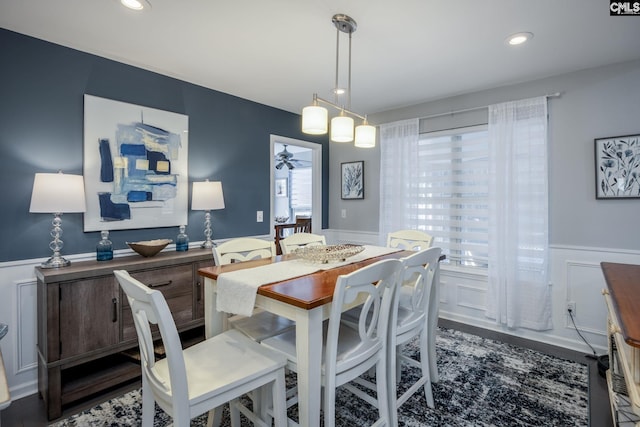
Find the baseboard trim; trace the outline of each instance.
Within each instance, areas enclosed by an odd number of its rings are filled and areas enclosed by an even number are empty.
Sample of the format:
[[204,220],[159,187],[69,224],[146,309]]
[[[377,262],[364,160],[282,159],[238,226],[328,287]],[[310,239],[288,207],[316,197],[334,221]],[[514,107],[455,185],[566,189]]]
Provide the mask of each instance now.
[[[478,331],[490,331],[497,334],[506,335],[518,340],[522,340],[540,343],[556,347],[559,347],[577,352],[581,354],[592,354],[591,348],[582,341],[567,338],[559,336],[546,334],[522,328],[517,329],[517,333],[501,327],[490,320],[480,320],[474,317],[466,316],[455,313],[452,313],[440,310],[439,317],[441,321],[450,322],[465,325]],[[606,353],[609,350],[604,346],[592,345],[598,354]],[[477,333],[483,336],[483,334]]]

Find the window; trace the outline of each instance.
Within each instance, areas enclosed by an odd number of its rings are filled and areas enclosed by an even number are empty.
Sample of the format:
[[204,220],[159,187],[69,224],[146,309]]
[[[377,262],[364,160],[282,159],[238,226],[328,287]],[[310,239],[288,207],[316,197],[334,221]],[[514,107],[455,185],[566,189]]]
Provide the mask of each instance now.
[[[551,293],[548,283],[548,193],[547,150],[548,114],[546,96],[488,105],[487,125],[468,127],[455,126],[454,130],[436,132],[433,123],[425,123],[430,117],[410,119],[380,125],[380,238],[397,229],[419,229],[434,235],[434,244],[442,247],[449,263],[486,271],[488,285],[486,315],[511,328],[524,327],[539,330],[551,329]],[[418,132],[428,126],[431,132]]]
[[296,215],[311,216],[312,206],[312,168],[297,168],[290,170],[291,184],[290,205],[294,219]]
[[420,229],[434,236],[434,245],[442,247],[448,262],[452,265],[486,268],[488,261],[488,188],[489,184],[488,143],[487,125],[482,125],[452,130],[429,133],[420,133],[417,154],[419,158],[420,171],[417,181],[410,184],[417,187],[417,206],[410,211],[417,217],[410,220]]

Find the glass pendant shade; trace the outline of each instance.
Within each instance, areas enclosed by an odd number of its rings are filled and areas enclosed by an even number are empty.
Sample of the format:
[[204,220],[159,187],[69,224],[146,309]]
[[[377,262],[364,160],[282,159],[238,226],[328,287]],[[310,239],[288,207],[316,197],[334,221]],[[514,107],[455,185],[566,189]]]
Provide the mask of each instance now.
[[353,141],[354,137],[354,122],[353,118],[345,116],[336,116],[331,121],[331,140],[335,142],[349,142]]
[[[359,147],[375,147],[376,129],[367,123],[366,117],[349,110],[351,103],[351,44],[352,34],[356,31],[357,25],[356,20],[345,14],[335,14],[332,18],[332,22],[336,28],[336,52],[335,83],[334,87],[335,103],[318,97],[317,93],[313,93],[313,104],[302,109],[302,133],[321,135],[327,132],[328,111],[318,104],[327,105],[340,111],[340,115],[331,119],[330,140],[335,142],[346,143],[354,141],[354,116],[364,120],[362,124],[355,129],[355,139],[354,146]],[[341,76],[346,77],[340,71],[340,38],[342,32],[348,35],[348,63],[346,76],[348,84],[345,89],[339,85]],[[337,104],[339,95],[346,95],[341,106]]]
[[314,105],[303,108],[302,115],[302,132],[307,134],[318,135],[325,134],[327,133],[328,113],[327,109],[323,107]]
[[376,128],[371,125],[363,123],[355,128],[355,140],[354,144],[356,147],[367,148],[375,147],[376,137]]

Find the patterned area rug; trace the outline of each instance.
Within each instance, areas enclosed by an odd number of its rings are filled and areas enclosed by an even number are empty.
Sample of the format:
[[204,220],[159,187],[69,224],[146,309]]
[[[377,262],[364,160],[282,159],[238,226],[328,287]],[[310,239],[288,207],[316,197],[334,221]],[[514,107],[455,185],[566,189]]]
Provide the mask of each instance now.
[[[450,329],[438,329],[437,352],[440,381],[432,386],[436,409],[427,408],[423,392],[416,393],[399,409],[399,425],[408,427],[423,426],[588,426],[588,366],[560,359],[537,352]],[[52,425],[54,427],[87,426],[130,426],[141,425],[140,391],[136,390]],[[377,415],[377,411],[345,390],[338,390],[336,426],[359,426],[370,425]],[[154,426],[167,426],[172,420],[157,407]],[[418,375],[414,369],[404,369],[399,389],[404,390],[409,379]],[[191,426],[206,426],[206,415],[192,420]],[[412,343],[404,348],[408,354],[417,353],[416,344]],[[296,419],[295,407],[288,415]],[[223,425],[229,426],[226,412]]]

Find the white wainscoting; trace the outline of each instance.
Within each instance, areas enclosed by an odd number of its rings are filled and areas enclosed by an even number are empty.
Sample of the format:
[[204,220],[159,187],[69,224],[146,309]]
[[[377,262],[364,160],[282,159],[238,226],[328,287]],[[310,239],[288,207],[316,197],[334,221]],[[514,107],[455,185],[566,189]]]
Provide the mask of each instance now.
[[[37,281],[33,269],[48,258],[0,263],[0,323],[9,324],[9,330],[6,336],[0,341],[12,401],[33,394],[37,392]],[[95,253],[64,255],[72,262],[95,259]],[[134,252],[130,250],[115,251],[115,256],[129,255]]]
[[[620,250],[608,248],[601,248],[552,245],[550,256],[551,268],[550,275],[553,303],[553,329],[541,332],[524,329],[512,330],[501,326],[485,316],[487,285],[486,273],[476,273],[472,270],[443,266],[441,273],[441,284],[440,317],[451,320],[571,349],[590,354],[591,350],[578,335],[566,310],[567,302],[572,301],[576,306],[574,320],[581,333],[598,354],[606,353],[606,309],[601,293],[605,283],[600,267],[600,262],[615,262],[633,264],[640,264],[640,251]],[[344,243],[377,244],[381,241],[377,233],[360,233],[353,231],[327,229],[323,231],[330,243]]]
[[15,283],[16,289],[15,295],[16,299],[15,307],[17,308],[15,317],[16,321],[16,350],[15,354],[16,358],[15,368],[16,374],[24,373],[37,368],[37,354],[33,351],[36,347],[37,341],[37,315],[35,310],[34,303],[37,299],[37,282],[35,278],[30,280],[20,281]]
[[34,393],[37,389],[37,368],[36,345],[37,330],[36,315],[36,281],[34,273],[34,268],[40,260],[33,260],[0,264],[0,276],[2,280],[0,284],[0,322],[8,324],[9,328],[7,335],[0,341],[12,400]]
[[[455,321],[589,353],[590,349],[579,337],[566,313],[566,302],[573,301],[576,305],[575,322],[591,345],[601,354],[606,351],[606,311],[600,291],[605,285],[600,266],[601,261],[640,264],[640,251],[632,251],[598,248],[589,248],[553,245],[551,249],[551,281],[553,300],[553,330],[540,332],[523,329],[510,330],[497,325],[485,316],[487,281],[486,275],[466,269],[443,267],[441,275],[440,317]],[[9,331],[6,337],[0,341],[4,358],[12,399],[17,399],[37,392],[37,369],[36,346],[37,328],[35,267],[45,259],[0,263],[0,322],[9,324]],[[326,229],[322,231],[330,244],[345,243],[369,244],[378,245],[381,241],[377,233]],[[73,261],[94,259],[95,254],[80,254],[65,257]],[[131,250],[116,251],[116,256],[129,255]]]

